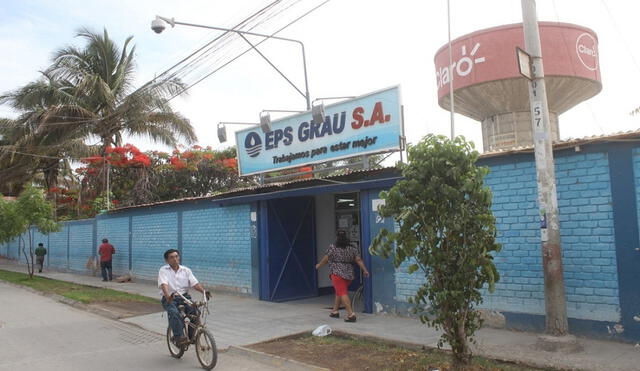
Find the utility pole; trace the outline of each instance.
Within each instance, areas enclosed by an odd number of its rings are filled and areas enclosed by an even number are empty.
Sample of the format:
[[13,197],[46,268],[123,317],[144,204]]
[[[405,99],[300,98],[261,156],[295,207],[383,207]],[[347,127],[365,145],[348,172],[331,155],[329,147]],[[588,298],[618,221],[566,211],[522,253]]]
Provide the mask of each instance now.
[[451,21],[450,4],[450,0],[447,0],[447,6],[448,28],[448,41],[449,71],[449,86],[450,108],[450,139],[453,140],[455,136],[455,116],[454,95],[453,88],[454,70],[452,58],[451,30]]
[[550,124],[544,73],[541,52],[541,45],[537,20],[535,0],[521,0],[525,45],[526,52],[531,56],[531,66],[532,78],[529,82],[529,90],[532,124],[532,131],[534,143],[539,207],[540,213],[540,231],[541,235],[545,294],[546,334],[562,337],[568,333],[568,324],[566,310],[565,294],[559,224],[557,195]]

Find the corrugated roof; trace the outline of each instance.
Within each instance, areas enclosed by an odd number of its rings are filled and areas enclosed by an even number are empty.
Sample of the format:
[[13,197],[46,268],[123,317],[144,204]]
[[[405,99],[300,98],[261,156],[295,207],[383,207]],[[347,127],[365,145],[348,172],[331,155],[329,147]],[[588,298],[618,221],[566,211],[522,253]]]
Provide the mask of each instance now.
[[[598,142],[613,142],[636,141],[640,141],[640,129],[637,130],[626,131],[609,134],[597,135],[578,138],[571,138],[553,142],[553,148],[556,150]],[[518,153],[533,152],[534,148],[533,144],[528,146],[522,146],[485,152],[480,155],[480,158],[485,158],[501,156]]]
[[122,207],[110,210],[111,212],[115,212],[129,209],[146,207],[193,201],[222,199],[237,196],[252,194],[266,193],[281,190],[325,185],[328,183],[338,183],[362,180],[368,176],[394,171],[397,167],[393,166],[367,170],[362,169],[356,170],[350,170],[344,174],[332,175],[321,177],[305,179],[298,179],[281,182],[267,183],[265,184],[239,188],[213,195],[195,197],[191,197],[162,201]]

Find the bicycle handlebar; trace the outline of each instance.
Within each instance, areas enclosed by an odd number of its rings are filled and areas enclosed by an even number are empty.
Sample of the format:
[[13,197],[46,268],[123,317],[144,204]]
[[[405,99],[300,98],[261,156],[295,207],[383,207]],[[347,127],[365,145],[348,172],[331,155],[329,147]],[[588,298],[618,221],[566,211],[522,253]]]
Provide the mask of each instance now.
[[183,299],[186,304],[191,305],[191,306],[196,305],[196,306],[200,304],[202,305],[206,305],[207,304],[209,300],[207,299],[206,290],[204,294],[203,292],[203,300],[201,303],[197,302],[194,302],[187,298],[183,295],[181,293],[177,292],[172,293],[171,296],[173,296],[177,295]]

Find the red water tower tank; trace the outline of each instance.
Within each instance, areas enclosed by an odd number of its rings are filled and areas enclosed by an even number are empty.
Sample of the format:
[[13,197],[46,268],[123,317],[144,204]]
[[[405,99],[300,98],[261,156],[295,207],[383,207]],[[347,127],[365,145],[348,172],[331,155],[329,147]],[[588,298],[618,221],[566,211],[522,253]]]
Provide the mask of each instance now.
[[[527,80],[519,74],[516,56],[516,47],[524,48],[524,37],[522,24],[511,24],[477,31],[452,41],[452,65],[449,66],[449,45],[442,46],[435,55],[435,60],[439,105],[445,109],[450,110],[449,83],[453,76],[454,107],[455,112],[481,121],[484,150],[489,151],[533,144]],[[559,140],[558,115],[579,103],[596,95],[602,88],[598,56],[598,36],[590,29],[572,24],[544,22],[539,22],[541,44],[553,140]]]

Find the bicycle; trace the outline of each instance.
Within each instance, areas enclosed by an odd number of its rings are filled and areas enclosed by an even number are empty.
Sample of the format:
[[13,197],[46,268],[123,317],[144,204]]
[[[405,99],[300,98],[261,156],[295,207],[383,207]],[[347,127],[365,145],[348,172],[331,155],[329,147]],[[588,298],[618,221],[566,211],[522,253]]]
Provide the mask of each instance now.
[[353,296],[352,303],[352,308],[353,312],[359,312],[364,310],[364,283],[361,283],[357,290],[355,292]]
[[352,309],[355,313],[356,312],[364,311],[364,280],[362,271],[361,269],[359,279],[360,283],[353,296],[352,301]]
[[203,369],[210,370],[216,366],[217,360],[217,349],[214,337],[211,332],[206,326],[206,319],[209,312],[208,305],[209,301],[206,294],[203,295],[203,301],[191,301],[179,293],[174,293],[181,297],[187,305],[194,309],[195,314],[186,314],[184,305],[178,306],[184,325],[184,334],[188,337],[188,342],[183,345],[179,345],[175,342],[171,327],[169,325],[166,334],[167,344],[171,356],[178,359],[182,357],[190,345],[195,345],[197,358]]

